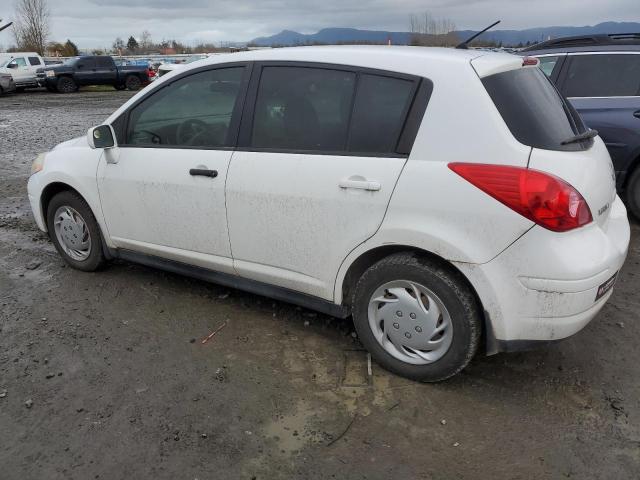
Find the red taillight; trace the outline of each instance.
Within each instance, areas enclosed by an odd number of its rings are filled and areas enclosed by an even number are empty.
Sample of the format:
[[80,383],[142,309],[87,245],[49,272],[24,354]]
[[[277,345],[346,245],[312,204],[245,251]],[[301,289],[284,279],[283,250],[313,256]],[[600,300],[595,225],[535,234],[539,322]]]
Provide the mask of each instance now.
[[149,78],[151,78],[156,76],[156,72],[152,69],[150,68],[149,67],[147,71],[148,77]]
[[544,172],[519,167],[481,164],[452,163],[448,167],[462,177],[486,193],[523,216],[548,229],[557,232],[562,232],[574,229],[590,223],[593,219],[590,209],[582,195],[572,186],[559,178]]
[[522,66],[537,66],[539,63],[539,59],[535,57],[524,57],[523,59]]

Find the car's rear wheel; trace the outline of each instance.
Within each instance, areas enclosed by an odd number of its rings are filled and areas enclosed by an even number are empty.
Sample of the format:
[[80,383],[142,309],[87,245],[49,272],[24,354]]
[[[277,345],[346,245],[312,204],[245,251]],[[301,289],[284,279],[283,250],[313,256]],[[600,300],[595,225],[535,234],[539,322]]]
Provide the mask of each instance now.
[[128,90],[134,91],[137,90],[141,87],[141,82],[140,78],[134,75],[130,75],[126,78],[125,85]]
[[85,200],[75,193],[70,191],[64,191],[54,196],[49,203],[47,210],[47,224],[50,237],[59,253],[68,264],[77,269],[85,271],[95,271],[105,263],[99,226],[92,212]]
[[637,220],[640,220],[640,166],[638,166],[632,174],[627,184],[625,191],[625,198],[628,209]]
[[62,77],[58,79],[56,86],[58,92],[63,93],[72,93],[77,90],[77,86],[75,82],[72,78],[68,77]]
[[481,330],[481,318],[479,305],[472,291],[460,274],[443,263],[409,253],[398,253],[383,259],[372,266],[363,274],[356,286],[352,302],[354,323],[360,340],[379,365],[395,373],[419,381],[433,382],[447,379],[462,370],[474,356],[478,347]]

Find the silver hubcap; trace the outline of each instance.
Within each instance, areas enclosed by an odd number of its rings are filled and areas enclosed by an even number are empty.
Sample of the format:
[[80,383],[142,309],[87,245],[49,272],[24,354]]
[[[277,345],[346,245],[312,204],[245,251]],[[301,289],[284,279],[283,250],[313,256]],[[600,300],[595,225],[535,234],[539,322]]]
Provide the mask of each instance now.
[[449,312],[437,296],[427,288],[414,282],[402,280],[385,283],[374,292],[369,302],[368,317],[370,327],[377,340],[384,349],[395,358],[404,362],[419,365],[429,364],[442,358],[450,347],[453,335],[453,329]]
[[54,224],[55,234],[59,244],[68,256],[77,261],[82,261],[87,259],[91,252],[91,238],[88,227],[80,214],[74,209],[68,206],[62,206],[57,209],[54,218]]

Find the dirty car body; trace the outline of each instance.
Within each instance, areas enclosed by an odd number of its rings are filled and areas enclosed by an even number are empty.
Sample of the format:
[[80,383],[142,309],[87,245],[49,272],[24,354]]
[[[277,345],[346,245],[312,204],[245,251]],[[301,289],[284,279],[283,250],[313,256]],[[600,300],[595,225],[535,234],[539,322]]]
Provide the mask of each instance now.
[[375,360],[387,369],[416,380],[437,381],[458,373],[476,353],[483,331],[488,353],[514,350],[571,336],[591,321],[609,298],[630,241],[625,207],[616,195],[611,159],[602,141],[585,127],[536,66],[525,66],[521,58],[498,53],[400,47],[303,47],[217,56],[167,74],[127,102],[101,125],[37,158],[27,190],[38,228],[48,232],[61,255],[74,267],[89,271],[116,257],[251,291],[344,317],[352,314],[358,335]]

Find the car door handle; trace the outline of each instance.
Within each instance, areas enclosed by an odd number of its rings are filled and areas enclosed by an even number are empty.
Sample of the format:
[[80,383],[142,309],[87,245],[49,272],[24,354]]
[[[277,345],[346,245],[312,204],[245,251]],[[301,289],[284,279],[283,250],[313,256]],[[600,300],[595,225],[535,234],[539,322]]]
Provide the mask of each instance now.
[[640,118],[640,110],[639,110],[633,113],[633,115],[634,117],[639,118]]
[[201,169],[197,168],[193,168],[189,170],[190,175],[195,176],[203,176],[207,177],[214,178],[218,176],[218,174],[217,170]]
[[379,182],[366,180],[358,180],[346,179],[339,182],[339,187],[343,189],[359,189],[371,191],[378,191],[382,188]]

